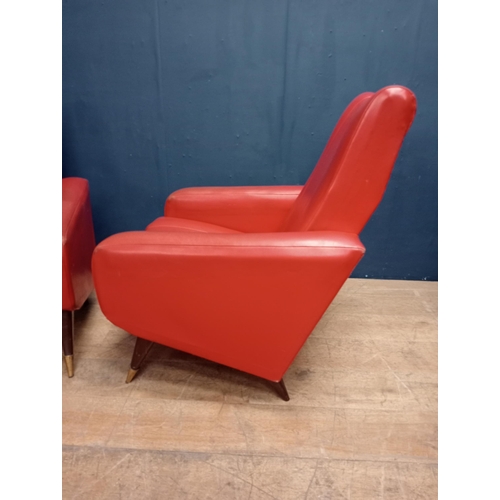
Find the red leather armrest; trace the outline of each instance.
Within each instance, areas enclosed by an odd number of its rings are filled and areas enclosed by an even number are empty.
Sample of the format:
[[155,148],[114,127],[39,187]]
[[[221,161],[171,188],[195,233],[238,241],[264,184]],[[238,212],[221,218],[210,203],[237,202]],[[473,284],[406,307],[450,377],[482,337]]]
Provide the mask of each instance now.
[[364,253],[364,248],[356,235],[330,232],[239,234],[132,232],[112,236],[97,246],[93,259],[93,272],[97,295],[103,312],[110,321],[134,335],[198,355],[271,380],[279,380],[334,297]]
[[166,216],[200,221],[225,227],[244,232],[271,232],[278,231],[283,224],[303,186],[262,186],[260,187],[205,187],[181,189],[171,194],[166,201],[164,212]]

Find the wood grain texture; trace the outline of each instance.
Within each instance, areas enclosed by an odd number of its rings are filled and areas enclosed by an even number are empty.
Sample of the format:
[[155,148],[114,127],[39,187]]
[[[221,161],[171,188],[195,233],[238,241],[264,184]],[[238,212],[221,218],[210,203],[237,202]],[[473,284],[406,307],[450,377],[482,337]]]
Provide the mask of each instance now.
[[62,364],[63,402],[63,498],[184,499],[338,499],[408,499],[437,498],[437,283],[349,279],[284,377],[292,401],[282,402],[264,382],[252,376],[161,346],[154,346],[132,384],[124,384],[134,345],[134,338],[105,320],[93,295],[83,309],[75,314],[75,378],[68,379]]

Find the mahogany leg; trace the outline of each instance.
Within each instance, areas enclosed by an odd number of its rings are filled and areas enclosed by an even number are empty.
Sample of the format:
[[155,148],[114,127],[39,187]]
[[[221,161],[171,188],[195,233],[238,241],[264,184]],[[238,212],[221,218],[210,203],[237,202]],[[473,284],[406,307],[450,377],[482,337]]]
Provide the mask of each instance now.
[[126,379],[126,383],[130,383],[133,379],[137,373],[139,369],[141,364],[147,355],[151,348],[153,344],[153,342],[141,338],[137,338],[131,362],[131,367],[129,371]]
[[270,381],[270,383],[278,395],[285,401],[289,401],[290,399],[284,382],[282,378],[279,382],[274,382]]
[[66,365],[68,376],[69,378],[73,377],[74,373],[73,360],[73,343],[74,321],[74,315],[73,311],[68,311],[62,310],[62,347]]

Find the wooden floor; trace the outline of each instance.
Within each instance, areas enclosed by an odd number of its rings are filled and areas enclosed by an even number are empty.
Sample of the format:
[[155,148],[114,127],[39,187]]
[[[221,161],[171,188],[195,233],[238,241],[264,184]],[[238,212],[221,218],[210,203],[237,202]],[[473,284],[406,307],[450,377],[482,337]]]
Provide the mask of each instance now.
[[63,365],[63,499],[73,499],[358,499],[437,499],[437,283],[351,279],[345,284],[284,377],[291,399],[287,404],[259,379],[161,346],[154,347],[133,383],[125,384],[135,338],[106,321],[94,296],[75,316],[75,378],[68,379]]

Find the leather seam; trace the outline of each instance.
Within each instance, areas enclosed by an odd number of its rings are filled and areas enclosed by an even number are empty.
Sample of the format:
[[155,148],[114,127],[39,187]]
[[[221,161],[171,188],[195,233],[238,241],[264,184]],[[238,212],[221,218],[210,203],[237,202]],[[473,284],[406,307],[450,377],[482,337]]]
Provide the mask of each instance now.
[[[235,248],[233,249],[242,248],[270,248],[279,249],[283,248],[288,250],[298,248],[325,249],[340,249],[361,250],[365,250],[360,247],[340,246],[325,246],[313,245],[309,246],[305,245],[283,246],[263,245],[261,246],[255,245],[256,246],[248,245],[200,245],[178,244],[147,243],[122,243],[115,246],[122,248],[128,246],[134,247],[139,246],[162,246],[176,248],[190,247],[205,248]],[[104,248],[110,248],[105,246]]]

